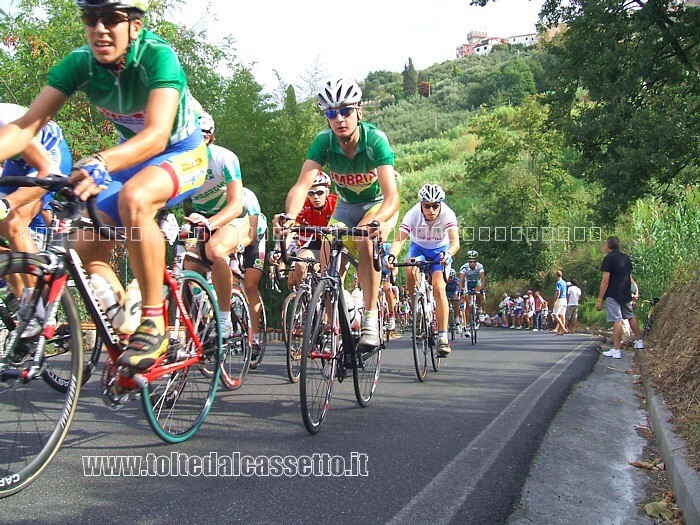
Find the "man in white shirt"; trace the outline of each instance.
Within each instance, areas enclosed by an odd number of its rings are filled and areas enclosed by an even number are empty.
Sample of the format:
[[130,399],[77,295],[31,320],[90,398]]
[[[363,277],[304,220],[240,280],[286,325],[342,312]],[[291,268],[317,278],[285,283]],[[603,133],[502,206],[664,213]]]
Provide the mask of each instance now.
[[577,327],[577,323],[579,302],[582,293],[581,289],[577,286],[577,279],[572,279],[567,285],[567,306],[565,316],[568,333],[575,333]]

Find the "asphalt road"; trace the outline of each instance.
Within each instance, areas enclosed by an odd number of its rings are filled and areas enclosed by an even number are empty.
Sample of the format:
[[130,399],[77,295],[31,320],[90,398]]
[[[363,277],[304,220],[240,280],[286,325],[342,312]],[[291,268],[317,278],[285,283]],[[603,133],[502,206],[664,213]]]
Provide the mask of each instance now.
[[[383,354],[379,385],[369,408],[361,409],[355,401],[351,380],[336,386],[329,414],[320,432],[312,437],[304,430],[299,409],[298,386],[288,383],[281,345],[271,345],[260,370],[251,372],[243,388],[234,393],[221,391],[206,422],[194,438],[180,445],[165,445],[150,431],[137,401],[118,412],[109,411],[100,398],[98,374],[84,386],[77,414],[63,448],[42,476],[21,493],[0,501],[0,523],[99,523],[418,523],[504,524],[517,504],[532,460],[552,419],[577,381],[589,374],[597,358],[596,339],[582,335],[558,337],[548,333],[483,328],[475,347],[466,339],[457,340],[440,373],[429,372],[427,381],[419,384],[414,373],[409,337],[397,338]],[[129,455],[160,469],[162,474],[208,465],[213,456],[223,466],[218,475],[84,476],[85,457],[97,455]],[[322,472],[348,473],[354,475],[329,476],[313,475]],[[310,475],[304,471],[305,461],[310,461]],[[267,476],[265,469],[269,457],[271,467]]]

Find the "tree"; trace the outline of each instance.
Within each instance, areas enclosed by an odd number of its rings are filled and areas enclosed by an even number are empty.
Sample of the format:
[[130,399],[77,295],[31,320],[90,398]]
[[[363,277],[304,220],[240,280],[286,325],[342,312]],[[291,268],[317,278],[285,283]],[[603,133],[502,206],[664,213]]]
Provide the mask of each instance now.
[[415,96],[417,92],[418,80],[418,74],[414,66],[411,58],[409,58],[407,63],[404,68],[403,74],[403,94],[404,98],[408,99]]

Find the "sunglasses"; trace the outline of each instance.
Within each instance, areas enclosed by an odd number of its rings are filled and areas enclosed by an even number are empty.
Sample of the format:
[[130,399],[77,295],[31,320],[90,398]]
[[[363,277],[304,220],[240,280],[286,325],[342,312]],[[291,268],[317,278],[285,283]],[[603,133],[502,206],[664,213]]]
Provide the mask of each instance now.
[[324,115],[330,120],[334,119],[340,114],[344,118],[349,117],[353,112],[359,108],[355,106],[348,106],[337,109],[330,109],[324,110]]
[[90,27],[95,27],[100,19],[104,27],[109,28],[113,27],[119,24],[131,20],[128,16],[118,12],[112,11],[106,11],[102,12],[94,11],[82,11],[81,17],[84,24]]
[[327,192],[324,190],[309,190],[306,194],[310,197],[317,196],[321,196],[325,194]]
[[440,203],[422,203],[422,207],[425,209],[437,209],[440,207]]

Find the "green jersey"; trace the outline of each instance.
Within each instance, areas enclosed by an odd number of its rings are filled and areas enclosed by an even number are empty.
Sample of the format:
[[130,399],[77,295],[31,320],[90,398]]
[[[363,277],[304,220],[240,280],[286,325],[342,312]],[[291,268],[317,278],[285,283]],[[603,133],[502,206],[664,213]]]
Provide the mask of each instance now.
[[88,44],[76,49],[49,71],[47,84],[69,96],[79,90],[84,91],[89,99],[105,117],[113,122],[122,140],[128,140],[145,127],[145,111],[150,90],[162,88],[174,88],[180,92],[179,106],[168,145],[176,144],[191,135],[198,128],[184,70],[174,50],[165,40],[146,30],[142,30],[138,38],[130,46],[124,67],[116,74],[97,63]]
[[342,150],[337,138],[330,128],[318,133],[307,153],[307,159],[314,161],[323,166],[328,165],[331,178],[335,185],[339,198],[348,203],[369,203],[383,200],[376,170],[378,166],[394,164],[394,154],[384,133],[373,125],[365,122],[359,122],[359,128],[360,138],[354,158],[349,160]]

